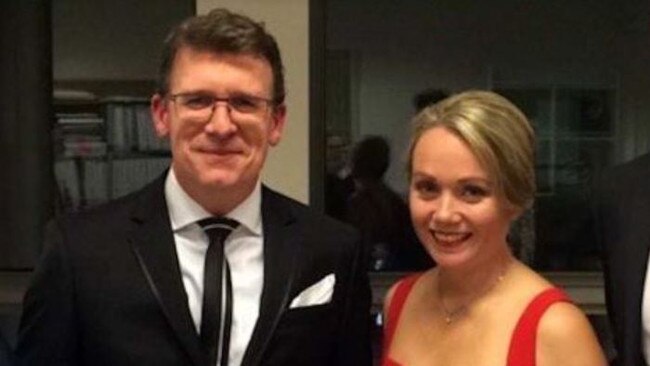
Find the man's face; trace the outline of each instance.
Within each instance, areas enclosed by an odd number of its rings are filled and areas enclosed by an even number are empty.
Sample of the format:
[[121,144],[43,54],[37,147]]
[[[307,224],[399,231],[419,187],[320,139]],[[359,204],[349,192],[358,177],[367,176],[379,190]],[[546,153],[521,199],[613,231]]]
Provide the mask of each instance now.
[[[286,114],[284,105],[276,106],[269,102],[273,97],[273,77],[270,65],[266,60],[246,54],[217,54],[185,47],[178,50],[170,75],[167,96],[155,95],[152,100],[152,109],[157,133],[161,136],[169,136],[172,150],[172,167],[181,185],[191,196],[200,197],[206,193],[247,195],[253,188],[258,179],[270,146],[276,145],[281,137]],[[257,101],[257,108],[247,108],[242,102]],[[213,107],[210,103],[214,97],[219,99]],[[230,97],[230,106],[226,101]]]

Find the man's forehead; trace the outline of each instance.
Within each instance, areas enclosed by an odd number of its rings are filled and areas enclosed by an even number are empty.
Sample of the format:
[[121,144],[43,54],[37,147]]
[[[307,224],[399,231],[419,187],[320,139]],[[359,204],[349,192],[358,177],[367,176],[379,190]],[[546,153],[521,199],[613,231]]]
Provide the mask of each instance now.
[[[273,71],[268,61],[264,57],[249,53],[217,52],[187,47],[179,49],[175,57],[170,72],[170,84],[176,84],[180,82],[184,84],[190,80],[187,78],[198,74],[202,76],[199,80],[193,78],[192,85],[198,82],[208,84],[219,80],[223,74],[219,74],[212,72],[212,67],[227,67],[227,70],[231,71],[236,74],[245,75],[252,73],[253,78],[245,77],[239,81],[246,82],[247,78],[254,85],[264,83],[255,88],[269,89],[268,92],[272,92],[274,79]],[[258,92],[265,92],[265,90],[258,90]]]
[[207,47],[181,46],[175,54],[173,65],[177,63],[178,59],[182,57],[196,60],[203,59],[224,60],[236,61],[250,63],[264,64],[270,68],[271,68],[271,63],[262,54],[251,52],[240,52],[224,51]]

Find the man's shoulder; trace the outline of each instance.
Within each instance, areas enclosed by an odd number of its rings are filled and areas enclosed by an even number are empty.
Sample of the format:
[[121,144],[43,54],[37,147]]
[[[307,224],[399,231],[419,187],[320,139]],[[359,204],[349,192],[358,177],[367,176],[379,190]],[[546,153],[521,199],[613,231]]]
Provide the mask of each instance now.
[[631,160],[617,165],[611,166],[605,169],[598,175],[594,179],[594,186],[597,195],[604,196],[615,196],[622,195],[626,196],[638,189],[644,189],[648,187],[646,183],[650,176],[650,153],[647,153]]
[[618,175],[629,176],[646,175],[650,174],[650,153],[646,153],[635,158],[622,164],[616,165],[611,168],[610,173],[614,177]]
[[155,201],[164,204],[164,195],[160,181],[156,180],[141,188],[124,196],[99,204],[82,209],[78,211],[67,213],[59,217],[59,221],[75,229],[79,229],[96,226],[115,227],[128,220],[141,209],[153,208]]

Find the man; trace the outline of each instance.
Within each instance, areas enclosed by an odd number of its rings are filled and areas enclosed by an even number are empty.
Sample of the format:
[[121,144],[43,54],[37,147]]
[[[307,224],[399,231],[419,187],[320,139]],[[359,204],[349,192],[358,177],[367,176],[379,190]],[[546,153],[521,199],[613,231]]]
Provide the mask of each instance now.
[[[44,257],[26,297],[17,355],[29,365],[369,365],[369,287],[357,234],[348,227],[314,213],[298,203],[268,189],[260,184],[260,173],[269,148],[279,143],[285,122],[284,87],[282,63],[276,41],[257,22],[221,9],[184,21],[167,39],[161,67],[159,92],[152,97],[151,106],[156,132],[171,139],[172,163],[168,173],[136,193],[90,211],[59,220],[50,233]],[[206,224],[211,217],[231,219]],[[212,257],[219,247],[224,257]],[[213,240],[215,231],[224,235]]]
[[650,364],[650,279],[647,273],[650,250],[650,177],[650,153],[628,163],[614,167],[601,178],[594,191],[594,224],[597,241],[603,251],[606,298],[608,313],[617,350],[616,365],[627,366],[638,366]]

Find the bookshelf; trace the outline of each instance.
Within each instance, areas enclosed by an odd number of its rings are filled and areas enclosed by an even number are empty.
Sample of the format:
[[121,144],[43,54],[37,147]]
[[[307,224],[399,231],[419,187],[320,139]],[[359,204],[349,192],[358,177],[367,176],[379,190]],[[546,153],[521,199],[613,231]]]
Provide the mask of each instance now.
[[59,208],[65,211],[75,211],[125,195],[141,187],[156,177],[168,167],[171,155],[167,142],[156,137],[149,111],[149,99],[141,96],[125,96],[111,95],[100,97],[90,92],[56,90],[54,97],[55,122],[53,130],[55,165],[54,169],[55,173]]

